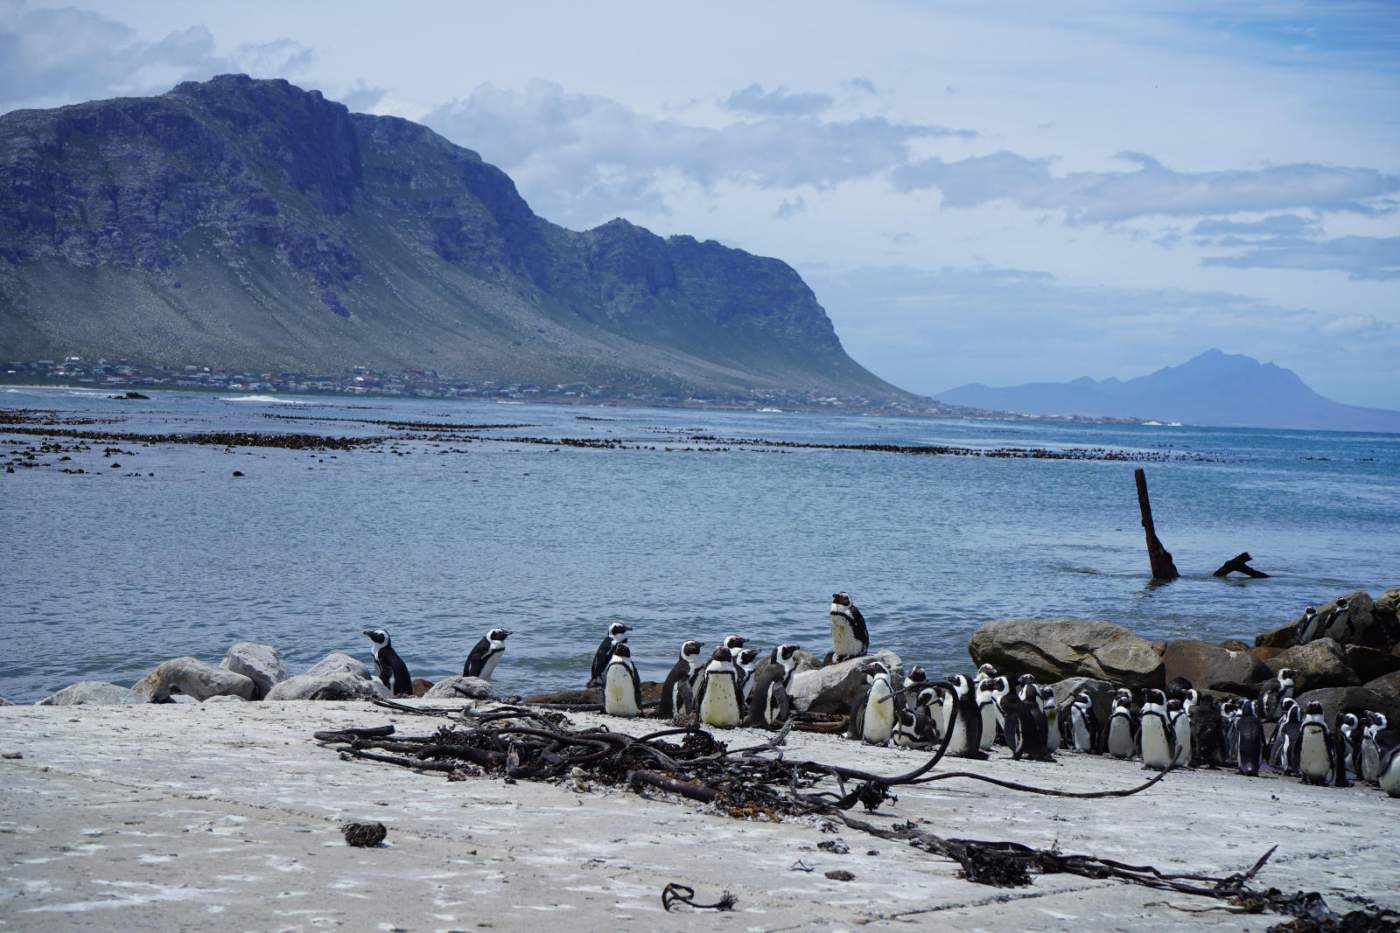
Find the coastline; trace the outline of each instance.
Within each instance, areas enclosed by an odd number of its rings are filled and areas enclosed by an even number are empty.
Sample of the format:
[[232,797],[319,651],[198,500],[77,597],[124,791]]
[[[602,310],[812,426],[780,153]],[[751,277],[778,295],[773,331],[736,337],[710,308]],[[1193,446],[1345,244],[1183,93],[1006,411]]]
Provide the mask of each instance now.
[[[51,929],[170,928],[206,925],[285,928],[516,929],[561,921],[577,929],[827,929],[912,923],[998,929],[1266,929],[1284,916],[1185,912],[1219,904],[1105,880],[1039,875],[1029,888],[991,888],[957,879],[957,865],[905,846],[845,830],[835,837],[800,819],[777,824],[729,819],[690,802],[643,798],[629,791],[472,778],[462,781],[340,758],[311,739],[317,729],[395,723],[403,733],[429,732],[437,723],[355,701],[0,708],[0,752],[24,757],[1,760],[0,832],[9,868],[0,901],[0,926]],[[1113,801],[1044,798],[962,780],[900,789],[898,802],[881,808],[877,822],[917,819],[942,836],[1013,840],[1177,871],[1242,872],[1273,845],[1280,847],[1256,881],[1285,890],[1318,890],[1338,912],[1366,903],[1400,909],[1400,861],[1379,854],[1392,851],[1393,802],[1372,788],[1345,793],[1273,777],[1247,780],[1229,771],[1178,771],[1142,794]],[[1062,755],[1058,764],[1014,762],[999,749],[991,762],[959,761],[938,767],[1069,790],[1123,789],[1143,782],[1140,766],[1093,756]],[[863,746],[834,736],[791,734],[787,754],[896,774],[926,759],[921,752]],[[661,914],[660,890],[671,881],[692,885],[703,903],[729,890],[739,898],[734,914],[688,909]],[[390,831],[384,848],[350,849],[338,830],[345,820],[383,821]],[[641,734],[657,724],[575,713],[573,722]],[[770,734],[736,729],[722,738],[743,745],[764,741]],[[818,850],[816,843],[837,837],[850,844],[847,855]],[[827,879],[828,870],[849,870],[852,881]]]

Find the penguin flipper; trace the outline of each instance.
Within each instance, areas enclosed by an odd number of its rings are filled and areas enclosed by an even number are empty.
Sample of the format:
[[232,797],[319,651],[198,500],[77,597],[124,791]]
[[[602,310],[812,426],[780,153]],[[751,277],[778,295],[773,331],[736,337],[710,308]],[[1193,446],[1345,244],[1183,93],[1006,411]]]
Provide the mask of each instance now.
[[1013,715],[1005,717],[1003,727],[1004,736],[1007,745],[1012,751],[1014,760],[1020,760],[1024,750],[1024,744],[1020,722],[1018,716]]

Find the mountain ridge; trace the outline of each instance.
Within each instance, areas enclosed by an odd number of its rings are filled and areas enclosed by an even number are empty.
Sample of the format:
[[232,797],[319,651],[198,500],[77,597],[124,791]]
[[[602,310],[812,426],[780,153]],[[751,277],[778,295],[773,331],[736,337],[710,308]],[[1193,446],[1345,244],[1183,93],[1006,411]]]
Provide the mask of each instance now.
[[1213,426],[1400,432],[1400,411],[1353,406],[1329,400],[1309,387],[1290,369],[1212,348],[1177,366],[1169,366],[1130,380],[1081,378],[1059,383],[1043,382],[996,388],[974,382],[934,395],[937,400],[951,404],[1031,414],[1152,419]]
[[811,289],[787,263],[687,236],[661,237],[620,218],[587,231],[569,231],[535,215],[504,172],[418,123],[359,113],[284,81],[225,74],[205,82],[186,82],[157,97],[121,98],[0,116],[0,357],[23,358],[106,355],[163,365],[195,362],[256,369],[342,372],[356,366],[432,370],[455,377],[731,395],[780,391],[879,399],[913,398],[852,361]]

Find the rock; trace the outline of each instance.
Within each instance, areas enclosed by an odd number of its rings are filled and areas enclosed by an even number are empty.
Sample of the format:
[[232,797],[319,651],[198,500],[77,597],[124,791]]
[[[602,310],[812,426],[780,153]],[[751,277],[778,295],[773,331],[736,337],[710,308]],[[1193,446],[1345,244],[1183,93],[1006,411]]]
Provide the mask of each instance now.
[[1163,659],[1150,643],[1122,627],[1106,621],[1059,618],[1053,619],[1011,618],[985,623],[974,632],[969,643],[969,652],[975,665],[991,663],[1003,673],[1014,675],[1031,672],[1042,682],[1051,683],[1070,677],[1081,676],[1100,679],[1132,688],[1160,687],[1165,683]]
[[[491,685],[488,681],[475,677],[459,676],[446,677],[438,681],[424,695],[424,699],[475,699],[479,700],[490,699],[493,695]],[[601,691],[599,691],[600,699],[601,703]]]
[[1400,658],[1393,654],[1373,648],[1357,645],[1348,645],[1343,648],[1347,665],[1357,676],[1358,680],[1363,683],[1377,679],[1393,672],[1400,671]]
[[1074,677],[1058,681],[1050,686],[1054,690],[1058,706],[1062,711],[1068,706],[1070,698],[1081,689],[1088,689],[1095,700],[1096,710],[1100,695],[1108,697],[1104,702],[1106,711],[1111,713],[1112,705],[1112,698],[1117,686],[1101,679],[1082,677]]
[[252,699],[262,699],[275,684],[287,679],[290,675],[275,647],[249,642],[240,642],[233,645],[228,651],[220,666],[225,669],[245,676],[252,680],[256,689]]
[[1374,679],[1364,684],[1365,689],[1371,690],[1380,694],[1400,699],[1400,670]]
[[203,702],[208,703],[235,702],[246,702],[243,697],[233,694],[228,694],[211,697]]
[[1252,647],[1240,640],[1236,639],[1227,639],[1219,646],[1229,651],[1240,652],[1249,652]]
[[199,705],[200,701],[186,694],[178,693],[173,693],[163,702],[168,704],[187,705]]
[[294,676],[275,685],[266,696],[266,701],[317,700],[345,700],[368,699],[381,695],[381,690],[377,690],[378,683],[345,670],[314,674],[310,673]]
[[[896,672],[900,667],[901,659],[893,652],[886,649],[873,654],[794,674],[789,689],[789,695],[794,707],[799,710],[817,713],[848,713],[863,683],[863,675],[858,671],[862,664],[877,659]],[[939,680],[939,675],[930,675],[931,680]]]
[[420,698],[426,694],[433,686],[433,682],[422,678],[414,678],[412,682],[412,693],[415,698]]
[[[1375,603],[1365,591],[1355,591],[1346,595],[1350,607],[1346,621],[1334,624],[1327,620],[1336,608],[1336,599],[1317,606],[1318,615],[1324,620],[1324,625],[1313,639],[1330,638],[1342,644],[1355,644],[1388,649],[1397,642],[1395,627],[1388,624],[1388,617],[1375,614]],[[1285,627],[1256,636],[1255,646],[1286,648],[1295,646],[1298,626],[1302,621],[1302,613]]]
[[1271,677],[1271,670],[1248,650],[1232,650],[1196,640],[1175,640],[1169,642],[1163,657],[1166,681],[1179,677],[1187,678],[1196,689],[1221,691],[1239,695],[1254,695],[1257,683]]
[[128,688],[106,682],[86,681],[69,686],[52,695],[38,701],[37,705],[65,706],[88,705],[133,705],[149,702],[146,696]]
[[1331,726],[1339,712],[1367,709],[1385,714],[1391,723],[1400,722],[1400,696],[1385,694],[1360,686],[1347,687],[1332,687],[1308,691],[1297,698],[1304,710],[1310,702],[1317,701],[1323,705],[1325,721]]
[[1257,635],[1255,639],[1255,648],[1269,648],[1279,650],[1287,649],[1296,645],[1296,638],[1297,626],[1301,619],[1301,614],[1298,619],[1274,630]]
[[6,698],[0,696],[0,707],[12,706],[16,704],[14,704]]
[[1400,587],[1393,587],[1384,591],[1380,596],[1375,599],[1373,607],[1373,615],[1387,620],[1394,621],[1400,616]]
[[1262,661],[1267,661],[1281,653],[1285,649],[1272,647],[1258,646],[1249,649],[1250,653]]
[[1359,683],[1357,676],[1348,666],[1342,647],[1330,638],[1322,638],[1284,651],[1265,663],[1273,673],[1285,667],[1296,670],[1297,689],[1300,693],[1327,687],[1351,686]]
[[131,688],[156,702],[166,701],[173,693],[180,693],[201,701],[213,696],[235,694],[247,699],[253,699],[257,689],[253,681],[244,675],[208,664],[193,657],[182,657],[163,662]]
[[342,826],[342,831],[347,844],[353,847],[375,847],[380,845],[387,836],[387,829],[384,824],[379,822],[369,823],[356,823],[352,822]]
[[347,654],[337,652],[329,655],[316,664],[304,671],[302,675],[314,675],[319,676],[342,672],[347,672],[368,680],[371,676],[367,667],[363,662]]
[[602,687],[596,688],[568,689],[532,695],[525,698],[523,702],[535,704],[584,705],[598,705],[603,703],[603,694]]

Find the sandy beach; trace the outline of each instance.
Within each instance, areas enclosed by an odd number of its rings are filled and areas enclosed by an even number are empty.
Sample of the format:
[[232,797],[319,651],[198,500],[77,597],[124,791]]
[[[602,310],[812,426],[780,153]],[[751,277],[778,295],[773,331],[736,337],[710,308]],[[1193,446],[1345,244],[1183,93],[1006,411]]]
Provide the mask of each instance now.
[[[311,740],[314,730],[393,723],[406,734],[428,733],[439,722],[361,703],[233,703],[0,709],[0,754],[5,792],[0,798],[0,929],[70,930],[235,928],[409,930],[518,929],[566,924],[572,929],[722,929],[752,931],[872,928],[1067,929],[1267,928],[1286,917],[1233,915],[1204,900],[1074,876],[1041,876],[1028,888],[999,889],[959,880],[955,863],[845,829],[846,855],[816,848],[831,836],[809,821],[743,822],[707,812],[703,806],[614,789],[578,788],[483,778],[454,782],[389,766],[347,761]],[[1038,797],[965,780],[899,789],[899,803],[881,810],[877,822],[921,819],[942,836],[1005,839],[1095,854],[1168,870],[1241,871],[1273,845],[1279,850],[1257,880],[1260,886],[1320,891],[1335,911],[1374,903],[1400,909],[1400,862],[1394,855],[1395,802],[1372,788],[1322,789],[1279,778],[1246,779],[1224,771],[1185,771],[1129,799],[1083,801]],[[1068,790],[1123,789],[1144,780],[1138,764],[1062,753],[1057,764],[1016,763],[1000,751],[992,761],[939,765]],[[894,774],[924,759],[923,752],[871,748],[829,736],[796,734],[787,754]],[[669,881],[689,884],[705,902],[729,890],[739,899],[734,912],[661,911],[660,892]],[[386,847],[350,849],[338,828],[346,820],[378,820],[390,828]],[[640,733],[656,724],[576,714],[573,721]],[[748,744],[768,735],[738,730],[724,738]],[[827,879],[831,870],[850,871],[851,882]]]

